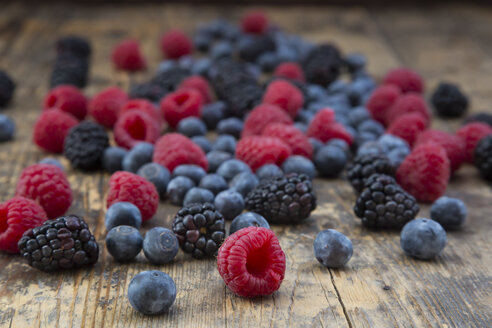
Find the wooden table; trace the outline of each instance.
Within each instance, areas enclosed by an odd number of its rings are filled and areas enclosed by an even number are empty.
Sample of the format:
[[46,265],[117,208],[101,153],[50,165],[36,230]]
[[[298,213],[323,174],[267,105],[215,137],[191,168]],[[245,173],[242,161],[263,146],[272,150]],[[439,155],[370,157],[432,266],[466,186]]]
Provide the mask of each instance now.
[[[279,291],[270,296],[252,300],[236,297],[226,288],[216,269],[214,260],[197,261],[180,253],[172,265],[152,266],[141,255],[131,264],[116,264],[105,249],[104,202],[109,175],[67,171],[76,198],[70,212],[85,216],[101,247],[100,260],[93,268],[52,274],[42,273],[24,264],[20,257],[0,253],[0,327],[7,327],[303,327],[391,327],[395,326],[484,327],[492,325],[492,243],[492,189],[479,179],[474,168],[465,166],[452,179],[447,195],[459,197],[468,205],[469,219],[463,230],[448,233],[448,243],[442,255],[433,261],[418,261],[402,255],[397,232],[374,232],[363,229],[351,210],[355,197],[347,182],[342,180],[315,180],[320,204],[310,219],[298,226],[273,226],[287,257],[287,269],[285,279]],[[90,37],[94,49],[91,80],[86,92],[91,95],[106,86],[117,84],[125,88],[129,82],[129,76],[114,71],[108,58],[113,45],[126,36],[139,38],[152,68],[156,67],[160,57],[157,45],[158,35],[172,26],[191,31],[194,24],[221,16],[236,20],[245,8],[164,5],[87,7],[58,5],[44,6],[0,5],[0,66],[7,69],[18,83],[15,101],[5,113],[15,119],[18,128],[16,141],[0,145],[0,201],[13,197],[17,179],[22,169],[46,156],[31,143],[32,126],[40,112],[40,101],[48,89],[48,80],[53,61],[53,43],[61,34],[76,33]],[[418,70],[425,78],[428,93],[442,79],[459,82],[472,99],[472,111],[490,110],[492,105],[492,9],[465,5],[418,8],[386,9],[382,8],[280,7],[266,8],[272,20],[292,32],[299,33],[314,41],[334,41],[346,52],[359,51],[368,55],[370,72],[379,78],[391,67],[406,65]],[[166,271],[176,282],[178,292],[176,302],[168,314],[154,317],[143,316],[132,309],[126,297],[128,283],[136,273],[151,269]],[[320,266],[313,256],[312,243],[317,231],[333,227],[349,236],[355,245],[353,257],[345,269],[329,270]],[[163,202],[156,217],[143,230],[159,225],[169,226],[177,208]],[[438,128],[454,131],[461,122],[436,120],[432,123]],[[423,205],[420,216],[428,216],[428,206]]]

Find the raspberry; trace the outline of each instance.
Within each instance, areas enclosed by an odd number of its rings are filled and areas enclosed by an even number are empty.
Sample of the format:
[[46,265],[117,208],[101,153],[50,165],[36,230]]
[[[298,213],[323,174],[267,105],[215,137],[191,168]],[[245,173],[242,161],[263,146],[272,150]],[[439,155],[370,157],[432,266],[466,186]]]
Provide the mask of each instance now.
[[396,173],[397,182],[408,192],[420,201],[430,203],[443,195],[447,187],[448,181],[450,177],[450,165],[446,152],[443,147],[435,143],[425,143],[415,148],[405,159],[399,167]]
[[114,127],[114,138],[116,143],[120,146],[129,149],[133,148],[138,143],[143,141],[153,143],[159,138],[159,126],[153,118],[142,111],[136,110],[130,110],[125,113],[119,118]]
[[413,145],[417,138],[419,134],[423,132],[426,128],[427,124],[427,120],[418,112],[410,112],[402,115],[395,119],[389,126],[386,132],[393,135],[397,136],[404,140],[411,146]]
[[386,125],[388,126],[398,117],[404,114],[414,112],[418,112],[422,114],[426,121],[426,122],[430,122],[430,116],[428,107],[425,102],[423,98],[420,94],[412,93],[402,95],[395,100],[392,106],[388,108],[386,115]]
[[447,154],[448,158],[450,162],[450,167],[452,172],[457,170],[462,164],[465,160],[466,155],[465,148],[465,142],[461,138],[456,135],[442,131],[429,129],[419,134],[415,143],[415,147],[429,142],[433,142],[438,144],[444,148]]
[[276,68],[273,74],[273,75],[277,77],[281,77],[296,81],[303,83],[305,82],[305,79],[304,72],[300,66],[295,62],[285,62],[276,67]]
[[255,171],[264,164],[275,164],[279,166],[291,155],[291,148],[279,138],[260,136],[248,136],[250,137],[243,138],[237,143],[236,150],[236,158],[243,161],[250,166],[253,171]]
[[115,203],[120,202],[129,202],[135,205],[140,211],[142,215],[142,221],[146,221],[152,218],[157,210],[159,202],[159,196],[155,187],[153,184],[144,178],[129,172],[118,171],[112,175],[109,181],[109,191],[106,199],[107,207],[108,208]]
[[135,71],[144,70],[146,67],[146,62],[142,54],[141,54],[138,41],[134,39],[127,39],[117,44],[113,49],[111,59],[116,68],[123,70],[130,71]]
[[335,121],[335,115],[332,109],[326,108],[321,110],[315,115],[310,124],[307,131],[306,135],[309,137],[315,138],[325,142],[335,138],[341,139],[345,141],[350,145],[353,143],[353,136],[345,129],[343,125]]
[[45,97],[43,101],[43,107],[46,111],[46,109],[57,108],[74,116],[79,120],[83,120],[87,114],[87,99],[80,90],[73,86],[69,85],[60,85],[51,90]]
[[400,88],[403,93],[411,92],[422,93],[424,88],[423,83],[422,77],[417,73],[407,68],[396,68],[388,72],[383,79],[383,84],[393,84]]
[[177,133],[167,133],[167,134],[158,139],[156,143],[153,157],[153,161],[167,168],[171,173],[176,166],[183,164],[194,164],[202,167],[206,172],[208,168],[208,164],[206,156],[202,149],[188,138],[181,134]]
[[93,97],[89,103],[89,112],[92,117],[99,123],[104,126],[111,129],[116,122],[121,108],[125,105],[128,100],[127,94],[121,90],[115,87],[108,87]]
[[163,119],[159,111],[151,102],[146,99],[131,99],[122,107],[119,113],[120,117],[125,113],[132,110],[137,110],[145,113],[151,117],[154,122],[161,126],[163,122]]
[[76,118],[69,114],[58,109],[52,109],[43,112],[39,117],[34,126],[33,135],[33,140],[38,146],[44,150],[55,153],[59,153],[63,152],[64,141],[69,132],[70,129],[79,123]]
[[32,200],[22,197],[13,197],[13,198],[1,204],[0,205],[0,250],[6,251],[12,253],[18,253],[19,251],[17,244],[24,232],[41,224],[48,219],[42,207]]
[[492,134],[492,127],[485,123],[479,122],[472,122],[474,123],[469,123],[463,126],[457,131],[457,135],[464,140],[465,144],[465,150],[466,152],[465,157],[465,161],[469,163],[473,163],[473,154],[476,146],[481,139],[486,136]]
[[292,155],[301,155],[306,157],[311,158],[313,151],[312,146],[308,139],[299,129],[292,125],[287,125],[280,123],[274,123],[267,125],[262,134],[263,136],[272,137],[276,137],[280,139],[286,143],[292,150]]
[[201,94],[202,98],[202,104],[209,104],[212,100],[212,95],[211,88],[207,80],[201,76],[195,75],[187,78],[182,81],[178,86],[178,90],[185,89],[193,89],[197,91]]
[[263,97],[263,102],[269,104],[278,106],[286,111],[292,118],[296,117],[298,112],[304,104],[304,98],[301,91],[296,87],[290,83],[284,80],[276,80],[271,83],[268,86]]
[[189,37],[185,33],[180,30],[175,29],[167,32],[163,35],[160,41],[160,44],[163,55],[171,59],[176,59],[181,57],[185,55],[191,54],[193,50],[193,44]]
[[245,14],[241,20],[241,25],[243,33],[260,35],[265,32],[268,26],[268,19],[265,13],[261,11],[248,12],[250,13]]
[[276,106],[267,104],[262,104],[255,107],[248,115],[245,120],[243,130],[241,136],[245,137],[253,135],[260,135],[263,131],[266,126],[271,123],[279,123],[291,125],[294,123],[288,114],[280,108]]
[[377,88],[371,95],[366,103],[366,107],[371,114],[373,118],[379,122],[384,124],[386,119],[387,111],[401,94],[400,89],[394,85],[389,84],[387,85],[383,85]]
[[265,295],[269,295],[278,290],[284,278],[286,263],[286,258],[275,235],[271,230],[261,227],[248,227],[239,230],[227,238],[219,249],[217,260],[217,265],[219,272],[225,283],[231,291],[240,296],[247,297],[251,297]]
[[170,93],[163,98],[160,104],[161,111],[165,119],[171,127],[175,128],[182,119],[193,116],[196,117],[200,117],[201,113],[202,99],[200,92],[190,89],[180,90]]

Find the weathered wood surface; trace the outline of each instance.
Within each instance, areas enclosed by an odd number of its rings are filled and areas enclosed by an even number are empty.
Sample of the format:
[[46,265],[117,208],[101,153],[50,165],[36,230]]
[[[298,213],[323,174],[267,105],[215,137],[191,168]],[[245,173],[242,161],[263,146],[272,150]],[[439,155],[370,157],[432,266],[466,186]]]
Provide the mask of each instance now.
[[[85,216],[101,247],[100,261],[91,269],[53,274],[46,274],[30,268],[17,257],[0,253],[0,327],[268,327],[487,327],[492,325],[492,242],[492,192],[490,186],[479,180],[473,167],[465,167],[453,178],[446,194],[462,198],[469,206],[469,219],[462,231],[448,233],[449,242],[442,255],[434,261],[424,262],[405,257],[400,249],[398,232],[372,232],[362,228],[351,210],[355,197],[349,185],[343,180],[316,180],[315,185],[319,195],[319,207],[304,224],[293,227],[273,226],[287,257],[286,278],[279,291],[269,297],[247,300],[236,297],[225,287],[216,269],[214,260],[195,261],[180,253],[172,265],[152,266],[141,255],[131,264],[116,264],[105,250],[104,203],[108,175],[68,171],[75,198],[71,212]],[[53,42],[59,36],[70,32],[90,36],[94,50],[91,80],[86,92],[90,95],[111,84],[128,85],[129,77],[113,71],[108,58],[112,46],[123,37],[132,36],[140,39],[151,64],[155,67],[160,58],[156,41],[161,32],[173,26],[191,30],[193,25],[220,16],[237,19],[244,9],[233,7],[188,7],[175,5],[79,7],[59,5],[26,7],[16,4],[0,5],[0,66],[8,69],[19,85],[13,106],[5,112],[14,118],[18,128],[16,141],[0,145],[0,202],[13,196],[18,175],[22,169],[46,156],[31,143],[32,126],[40,111],[40,102],[46,91],[53,58]],[[369,55],[369,71],[380,78],[389,68],[406,64],[422,73],[430,91],[441,78],[460,82],[473,101],[472,111],[490,110],[492,105],[492,48],[491,9],[461,5],[418,9],[378,9],[314,7],[268,8],[272,20],[291,31],[299,33],[315,41],[335,41],[345,51],[359,51]],[[127,286],[132,276],[146,269],[162,269],[175,279],[178,291],[176,302],[168,314],[154,317],[145,317],[134,311],[126,299]],[[327,270],[318,264],[312,254],[312,242],[318,230],[334,227],[350,237],[354,244],[354,256],[345,269]],[[143,230],[160,224],[168,227],[177,208],[163,202],[156,217]],[[448,130],[454,130],[460,122],[434,120],[434,126]],[[422,206],[421,216],[428,216],[428,206]]]

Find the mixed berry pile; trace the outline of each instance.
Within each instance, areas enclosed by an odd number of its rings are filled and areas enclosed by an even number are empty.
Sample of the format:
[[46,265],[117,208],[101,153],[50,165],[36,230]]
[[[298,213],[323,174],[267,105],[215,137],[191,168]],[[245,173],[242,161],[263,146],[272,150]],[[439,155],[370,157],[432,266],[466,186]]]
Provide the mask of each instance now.
[[[106,199],[106,247],[117,262],[131,261],[143,250],[145,257],[155,265],[172,262],[180,248],[194,258],[216,257],[218,270],[228,287],[237,295],[248,297],[271,294],[280,287],[286,268],[286,257],[269,224],[302,224],[316,207],[317,201],[312,179],[317,176],[330,179],[342,176],[348,180],[357,196],[353,213],[370,229],[402,229],[401,244],[404,252],[416,258],[431,259],[441,252],[446,242],[445,229],[460,229],[466,218],[466,207],[460,200],[443,197],[450,179],[465,163],[474,163],[484,179],[492,179],[492,116],[485,113],[470,116],[456,133],[431,129],[431,106],[440,117],[461,117],[468,110],[469,100],[456,84],[442,82],[427,101],[424,96],[425,86],[421,75],[408,68],[396,68],[388,72],[379,83],[365,71],[366,57],[357,53],[345,55],[333,44],[315,44],[280,30],[260,11],[243,16],[239,27],[221,19],[199,27],[192,39],[181,30],[169,30],[158,42],[164,58],[154,76],[146,81],[132,84],[128,91],[112,85],[89,98],[82,89],[88,81],[92,48],[86,39],[75,36],[61,38],[56,44],[56,58],[50,81],[51,89],[44,98],[40,115],[33,128],[33,142],[43,151],[64,156],[74,170],[91,171],[103,170],[111,174]],[[73,200],[71,187],[62,165],[53,157],[25,168],[18,181],[15,197],[0,204],[0,250],[21,254],[30,266],[47,271],[91,265],[97,261],[99,248],[86,222],[78,216],[66,214]],[[176,287],[171,277],[159,271],[146,271],[135,276],[130,283],[128,295],[132,307],[146,314],[162,313],[172,305],[176,296]],[[327,268],[344,266],[352,256],[352,243],[346,236],[332,229],[320,232],[314,242],[314,256]],[[115,45],[110,57],[115,68],[130,73],[145,70],[149,65],[136,39],[126,39]],[[171,226],[153,228],[142,237],[139,230],[144,222],[152,219],[163,200],[180,207]],[[0,107],[9,106],[16,85],[5,72],[0,71]],[[14,124],[6,115],[0,115],[0,143],[14,138]],[[415,219],[419,211],[418,202],[432,203],[431,219]],[[227,238],[226,223],[232,221]]]

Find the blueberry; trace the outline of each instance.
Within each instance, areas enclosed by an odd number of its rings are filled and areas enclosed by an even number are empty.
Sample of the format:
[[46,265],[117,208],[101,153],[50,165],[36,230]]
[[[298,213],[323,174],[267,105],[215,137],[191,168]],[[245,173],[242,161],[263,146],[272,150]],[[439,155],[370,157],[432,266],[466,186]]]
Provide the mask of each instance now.
[[242,195],[244,197],[246,197],[248,193],[254,189],[259,183],[259,180],[255,174],[251,172],[243,172],[238,174],[231,180],[230,184],[230,188],[236,191]]
[[180,133],[191,138],[191,137],[198,136],[204,136],[207,132],[207,128],[204,122],[200,119],[196,117],[188,117],[183,119],[178,123],[177,130]]
[[133,277],[128,287],[128,298],[130,303],[134,309],[144,314],[149,315],[161,314],[167,311],[175,301],[176,295],[176,286],[172,278],[164,272],[158,271],[144,271]]
[[141,142],[136,145],[127,153],[123,159],[122,166],[123,170],[131,172],[136,173],[140,167],[152,161],[153,154],[154,150],[154,146],[152,144],[145,142]]
[[203,51],[203,52],[208,50],[213,41],[213,38],[207,33],[197,33],[194,37],[193,41],[195,46],[199,51]]
[[313,150],[313,154],[316,154],[319,149],[324,145],[321,141],[315,138],[309,138],[309,141],[311,145]]
[[132,226],[138,229],[140,228],[142,221],[141,213],[139,209],[133,204],[128,202],[117,202],[110,206],[107,211],[105,217],[105,226],[108,231],[117,226],[124,225]]
[[347,156],[345,152],[339,148],[334,146],[324,146],[315,154],[314,159],[314,163],[317,169],[321,176],[332,178],[336,177],[340,175],[344,169],[347,163]]
[[233,51],[233,47],[231,43],[231,42],[223,40],[216,43],[212,46],[209,53],[210,57],[216,60],[231,57]]
[[363,54],[357,53],[351,53],[346,56],[345,61],[346,64],[350,72],[360,71],[361,70],[365,67],[367,63],[367,59]]
[[429,260],[439,255],[446,245],[447,236],[445,231],[439,223],[430,219],[421,218],[409,221],[402,229],[400,237],[400,243],[403,250],[407,255],[424,260]]
[[344,151],[347,155],[350,153],[350,147],[346,141],[342,139],[335,138],[330,140],[325,144],[328,146],[334,146],[339,148]]
[[142,248],[143,239],[138,229],[132,226],[125,225],[121,225],[111,229],[108,233],[106,237],[106,246],[110,254],[118,261],[129,261],[135,258],[139,253]]
[[310,102],[317,102],[324,98],[326,96],[326,92],[324,88],[322,86],[315,84],[308,84],[306,88],[307,92],[308,100]]
[[213,203],[215,197],[213,193],[210,191],[206,189],[197,187],[193,187],[187,192],[184,198],[183,203],[184,206],[194,203],[201,203],[199,204],[208,203]]
[[313,163],[307,157],[297,155],[293,155],[286,159],[282,165],[282,169],[285,174],[292,173],[301,173],[306,174],[309,178],[313,179],[316,174],[316,169]]
[[194,75],[199,75],[207,77],[208,76],[208,72],[211,66],[212,66],[212,62],[210,58],[204,57],[196,59],[191,68],[191,73]]
[[304,123],[300,122],[295,122],[294,125],[295,127],[304,133],[306,133],[308,128],[308,125]]
[[257,169],[256,174],[258,178],[260,181],[265,180],[272,179],[270,178],[280,177],[284,175],[283,171],[277,165],[273,164],[266,164]]
[[328,268],[337,268],[342,267],[351,259],[353,252],[353,248],[351,240],[343,234],[333,229],[328,229],[318,233],[313,245],[316,259],[324,266]]
[[231,189],[220,192],[215,198],[214,204],[217,210],[223,215],[226,220],[232,220],[244,210],[245,205],[243,197],[237,192]]
[[383,149],[384,152],[387,153],[394,149],[401,148],[405,149],[409,151],[410,149],[409,144],[404,140],[396,136],[389,134],[384,134],[378,139],[378,143],[380,144]]
[[222,102],[223,101],[220,101],[209,104],[202,106],[202,119],[205,123],[208,128],[212,130],[216,128],[217,124],[222,120],[225,114],[227,107],[226,103]]
[[64,168],[60,161],[59,161],[56,159],[51,157],[47,157],[38,162],[40,163],[38,164],[47,164],[56,166],[64,170]]
[[403,149],[399,148],[401,149],[395,149],[386,154],[392,167],[395,167],[395,171],[409,154],[410,150]]
[[358,132],[368,132],[373,134],[379,137],[380,136],[384,134],[385,130],[382,124],[376,121],[371,119],[368,119],[358,124],[357,127]]
[[220,165],[226,161],[230,159],[232,159],[232,155],[229,153],[221,151],[216,151],[212,150],[206,155],[209,166],[209,172],[216,172]]
[[14,136],[15,130],[15,125],[14,121],[7,116],[2,114],[0,114],[0,142],[6,142],[12,140]]
[[349,111],[348,116],[348,120],[350,125],[355,128],[356,127],[363,122],[370,119],[371,117],[370,113],[368,112],[366,108],[362,107],[356,107]]
[[178,66],[181,68],[189,71],[191,68],[194,62],[194,57],[193,57],[190,55],[186,55],[181,57],[180,57],[178,61]]
[[205,170],[201,167],[197,165],[189,164],[183,164],[174,168],[172,175],[173,178],[179,176],[184,176],[189,178],[193,180],[196,186],[206,174]]
[[167,59],[160,62],[158,68],[158,73],[168,72],[169,71],[176,68],[177,67],[177,63],[175,60]]
[[361,133],[357,133],[353,136],[355,136],[354,144],[356,149],[361,147],[362,146],[367,142],[369,142],[377,140],[378,136],[375,134],[368,132],[359,132]]
[[144,253],[146,257],[151,263],[156,264],[163,264],[171,262],[176,256],[178,252],[179,246],[177,238],[175,234],[171,230],[161,227],[156,227],[149,230],[145,235],[143,242],[143,247]]
[[236,139],[231,135],[223,134],[225,135],[219,135],[215,141],[212,147],[212,150],[219,151],[221,151],[229,153],[233,155],[235,153],[236,145]]
[[236,159],[229,159],[221,164],[217,170],[217,174],[221,175],[226,181],[230,181],[233,178],[238,174],[244,172],[251,172],[251,170],[249,166],[245,163],[240,160]]
[[122,170],[122,165],[124,157],[127,155],[128,151],[122,148],[118,147],[107,147],[103,155],[103,159],[102,161],[104,170],[109,173],[113,173],[117,171]]
[[265,52],[258,57],[257,62],[262,71],[266,73],[270,73],[279,65],[280,61],[278,56],[276,52]]
[[266,219],[262,216],[256,213],[252,212],[247,212],[242,214],[241,214],[234,218],[231,224],[229,234],[232,234],[241,229],[252,226],[261,227],[271,229]]
[[208,174],[203,177],[200,182],[199,187],[202,188],[209,190],[215,195],[222,191],[227,189],[228,188],[228,184],[227,183],[223,177],[217,174]]
[[168,169],[156,163],[147,163],[138,170],[137,174],[143,177],[154,184],[161,199],[165,198],[167,186],[169,182],[171,177],[170,173]]
[[335,80],[329,86],[328,85],[327,92],[332,94],[337,93],[346,93],[348,84],[346,81],[340,80]]
[[241,133],[243,129],[243,123],[240,119],[233,117],[226,119],[220,121],[217,126],[217,132],[221,135],[231,135],[236,139],[240,138]]
[[168,183],[166,193],[167,198],[170,200],[171,204],[181,206],[183,202],[185,196],[188,191],[196,185],[190,178],[183,176],[179,176],[174,178]]
[[430,209],[430,215],[431,219],[441,224],[443,228],[451,230],[460,228],[466,220],[467,214],[467,209],[465,204],[459,199],[443,196],[436,200],[432,205]]
[[374,155],[385,155],[385,153],[382,147],[379,142],[375,141],[370,141],[366,142],[357,149],[357,156]]
[[206,153],[210,152],[212,149],[212,143],[204,136],[196,136],[191,138],[191,140],[196,144]]

